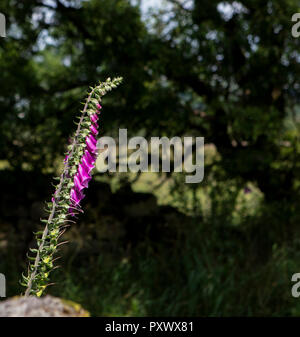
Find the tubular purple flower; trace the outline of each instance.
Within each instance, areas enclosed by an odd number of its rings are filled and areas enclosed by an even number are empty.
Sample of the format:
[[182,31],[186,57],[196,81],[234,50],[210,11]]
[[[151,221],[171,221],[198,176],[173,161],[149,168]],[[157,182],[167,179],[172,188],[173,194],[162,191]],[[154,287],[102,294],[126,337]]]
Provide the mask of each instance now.
[[95,146],[97,144],[97,140],[91,133],[88,137]]
[[82,191],[86,186],[83,185],[79,176],[78,173],[74,176],[74,181],[75,187],[78,191]]
[[[88,187],[88,182],[92,179],[90,173],[95,166],[97,146],[97,141],[93,134],[95,131],[98,133],[96,126],[98,127],[97,122],[95,127],[93,124],[91,128],[91,133],[86,139],[87,149],[84,154],[78,167],[78,171],[74,177],[74,188],[71,189],[70,197],[77,206],[80,202],[84,196],[82,192],[84,189]],[[69,212],[73,215],[73,211]]]
[[73,201],[75,205],[78,205],[80,202],[85,196],[82,192],[78,191],[76,188],[72,188],[71,190],[70,197],[71,195],[71,200]]
[[85,151],[85,153],[82,159],[83,159],[87,162],[90,167],[90,165],[94,166],[96,159],[95,155],[92,156],[88,151]]
[[90,129],[93,135],[97,136],[99,132],[98,131],[96,127],[94,126],[96,125],[92,125]]
[[94,167],[94,163],[89,162],[87,158],[83,157],[82,159],[82,163],[85,167],[87,169],[88,173],[90,173]]
[[97,150],[96,146],[90,146],[88,143],[87,145],[87,150],[92,154],[96,154]]
[[92,116],[91,114],[91,120],[94,124],[95,123],[98,121],[99,117],[98,118],[97,114],[93,114]]
[[80,173],[77,173],[77,176],[79,180],[81,185],[85,188],[88,188],[89,180],[90,182],[91,178],[90,176],[86,176],[82,177]]
[[88,151],[93,154],[96,154],[97,150],[97,141],[96,143],[89,137],[86,138],[86,143]]
[[94,163],[96,162],[97,156],[96,154],[92,154],[87,150],[86,149],[84,156],[85,154],[86,159],[87,158],[89,162]]
[[[85,186],[85,184],[89,184],[87,183],[92,179],[84,164],[80,164],[78,168],[78,173],[80,178],[81,184]],[[87,185],[86,186],[87,188]]]

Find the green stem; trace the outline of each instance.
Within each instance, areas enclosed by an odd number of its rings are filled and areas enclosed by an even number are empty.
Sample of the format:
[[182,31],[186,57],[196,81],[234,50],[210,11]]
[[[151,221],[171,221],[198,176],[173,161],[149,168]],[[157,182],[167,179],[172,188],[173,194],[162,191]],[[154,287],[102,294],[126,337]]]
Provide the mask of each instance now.
[[[48,232],[48,225],[52,222],[56,209],[57,204],[56,199],[54,199],[52,209],[48,219],[47,224],[44,229],[40,245],[35,259],[34,268],[33,272],[31,273],[27,288],[25,293],[25,297],[29,297],[32,287],[33,281],[36,275],[38,267],[40,260],[40,253],[43,249]],[[81,126],[82,122],[87,110],[90,101],[95,89],[93,89],[89,95],[84,107],[76,132],[72,145],[71,151],[69,156],[64,170],[61,176],[60,181],[56,193],[59,196],[65,177],[68,175],[69,169],[69,158],[72,157],[75,147],[77,143],[77,139],[80,133]]]

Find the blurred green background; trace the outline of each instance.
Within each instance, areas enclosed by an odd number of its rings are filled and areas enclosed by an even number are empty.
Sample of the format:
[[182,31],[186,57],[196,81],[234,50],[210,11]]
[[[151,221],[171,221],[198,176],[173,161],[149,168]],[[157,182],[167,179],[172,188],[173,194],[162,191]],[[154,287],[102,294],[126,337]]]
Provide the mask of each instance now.
[[95,316],[300,316],[300,300],[291,296],[291,276],[300,271],[300,149],[299,145],[300,127],[300,39],[291,37],[292,15],[300,10],[298,0],[255,0],[227,1],[203,0],[132,1],[126,0],[45,0],[33,1],[1,0],[0,10],[7,18],[7,38],[0,38],[0,184],[0,272],[6,275],[8,296],[19,294],[22,290],[18,283],[26,266],[26,251],[34,245],[33,234],[41,225],[39,219],[44,216],[44,202],[49,201],[53,192],[52,178],[59,173],[69,137],[75,129],[73,120],[78,113],[88,87],[109,76],[124,76],[124,84],[104,99],[101,120],[101,135],[117,136],[119,128],[127,128],[130,136],[192,136],[205,137],[205,179],[200,184],[184,184],[184,174],[142,173],[95,174],[83,205],[85,212],[64,236],[70,242],[60,250],[59,268],[52,275],[53,286],[48,289],[48,293],[78,302]]

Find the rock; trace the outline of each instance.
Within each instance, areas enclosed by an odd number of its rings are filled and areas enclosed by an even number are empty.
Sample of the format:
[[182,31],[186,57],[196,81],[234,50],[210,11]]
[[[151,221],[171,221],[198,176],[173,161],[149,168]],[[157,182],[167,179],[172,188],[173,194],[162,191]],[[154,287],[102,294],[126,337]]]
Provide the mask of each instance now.
[[17,297],[6,300],[0,303],[0,317],[88,317],[90,316],[88,312],[81,308],[79,304],[69,301],[47,295],[47,296],[41,298],[33,297]]

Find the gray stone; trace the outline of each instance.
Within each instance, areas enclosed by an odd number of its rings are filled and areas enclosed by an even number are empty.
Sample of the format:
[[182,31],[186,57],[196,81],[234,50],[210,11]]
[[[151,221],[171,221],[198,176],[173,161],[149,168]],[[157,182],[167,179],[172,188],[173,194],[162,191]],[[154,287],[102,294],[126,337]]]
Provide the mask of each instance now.
[[0,317],[88,317],[89,313],[83,309],[82,309],[80,305],[73,302],[54,297],[48,295],[42,298],[32,297],[17,297],[8,299],[0,302]]

